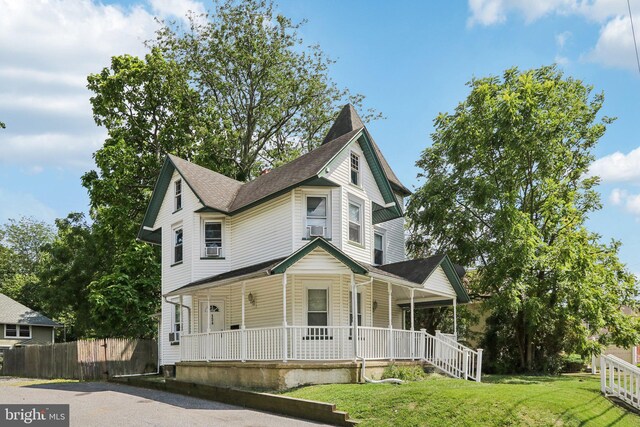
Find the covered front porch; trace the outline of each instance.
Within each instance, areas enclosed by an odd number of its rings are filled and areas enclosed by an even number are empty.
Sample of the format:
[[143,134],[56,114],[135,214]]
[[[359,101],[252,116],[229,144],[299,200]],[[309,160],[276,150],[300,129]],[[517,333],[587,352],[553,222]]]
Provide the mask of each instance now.
[[[457,343],[455,317],[460,296],[453,285],[449,285],[452,267],[441,263],[435,264],[423,283],[416,283],[379,268],[363,265],[319,246],[294,259],[279,260],[238,276],[208,281],[179,289],[167,296],[177,296],[181,315],[185,320],[180,340],[180,362],[209,362],[209,366],[231,362],[250,365],[255,362],[281,364],[315,366],[345,362],[357,365],[362,361],[400,361],[427,362],[452,376],[480,380],[481,351],[474,351]],[[438,333],[434,335],[415,328],[416,304],[451,304],[454,309],[454,329],[450,335]],[[197,365],[178,362],[177,371]]]

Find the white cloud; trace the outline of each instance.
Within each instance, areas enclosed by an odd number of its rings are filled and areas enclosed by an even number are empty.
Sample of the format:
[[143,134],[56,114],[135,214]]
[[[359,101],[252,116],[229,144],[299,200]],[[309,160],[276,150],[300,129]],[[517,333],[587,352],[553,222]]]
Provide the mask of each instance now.
[[592,165],[589,171],[589,175],[594,176],[599,176],[605,182],[621,182],[640,181],[640,146],[627,154],[616,152],[596,160]]
[[[609,21],[601,28],[599,38],[594,48],[586,55],[586,59],[609,67],[622,68],[633,70],[637,70],[637,66],[631,24],[628,15],[615,17]],[[634,22],[640,22],[640,14],[634,14]]]
[[620,205],[627,196],[628,194],[626,190],[618,189],[620,188],[616,188],[612,191],[609,199],[613,205]]
[[[596,62],[608,67],[631,69],[637,68],[627,5],[626,1],[618,0],[473,0],[469,0],[469,12],[468,25],[472,26],[477,24],[486,26],[504,23],[510,15],[521,15],[528,24],[551,14],[566,16],[570,15],[579,16],[589,21],[596,22],[601,25],[599,38],[593,49],[583,57],[589,61]],[[633,0],[634,22],[640,22],[640,0]],[[566,38],[562,34],[556,36],[556,44],[561,49],[565,46]]]
[[57,216],[55,211],[32,195],[28,193],[23,193],[13,192],[0,188],[0,223],[6,223],[9,218],[17,219],[23,216],[36,218],[51,223]]
[[637,195],[631,195],[627,196],[626,201],[625,207],[627,211],[635,215],[640,216],[640,194],[635,194]]
[[573,34],[569,31],[564,31],[564,32],[557,34],[556,34],[555,38],[558,48],[563,49],[565,45],[568,40],[572,35]]
[[89,167],[92,163],[91,153],[98,148],[104,137],[104,130],[95,128],[89,100],[92,94],[86,89],[86,76],[109,66],[111,57],[127,53],[143,57],[147,50],[143,42],[152,39],[155,31],[159,26],[154,17],[180,19],[190,10],[196,13],[204,12],[203,4],[195,0],[143,0],[144,3],[128,7],[102,4],[99,0],[0,0],[0,119],[7,124],[7,129],[0,132],[0,164],[19,164],[27,170],[36,172],[44,167]]

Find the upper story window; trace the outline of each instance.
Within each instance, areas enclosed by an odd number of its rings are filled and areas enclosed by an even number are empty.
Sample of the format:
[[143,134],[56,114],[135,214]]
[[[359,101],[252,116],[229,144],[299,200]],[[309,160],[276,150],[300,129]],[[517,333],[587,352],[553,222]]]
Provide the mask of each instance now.
[[306,238],[310,238],[319,236],[324,237],[328,237],[328,200],[327,196],[306,196]]
[[5,338],[31,338],[31,329],[29,325],[5,324],[5,332],[4,334]]
[[203,239],[204,245],[203,249],[204,253],[203,256],[209,258],[222,257],[222,250],[223,246],[222,239],[222,223],[213,221],[204,221],[204,234]]
[[183,232],[182,228],[178,228],[174,230],[174,257],[173,261],[175,265],[175,263],[179,263],[183,261]]
[[358,186],[360,185],[360,157],[356,153],[352,152],[350,154],[350,168],[351,172],[350,175],[351,183]]
[[384,234],[379,232],[374,232],[374,265],[380,265],[384,264],[385,255],[384,250]]
[[362,229],[363,219],[362,204],[358,202],[350,200],[349,203],[349,241],[361,244],[363,243],[363,236]]
[[179,180],[175,181],[174,186],[175,193],[174,202],[175,200],[174,207],[174,211],[179,211],[182,207],[182,182],[179,178]]

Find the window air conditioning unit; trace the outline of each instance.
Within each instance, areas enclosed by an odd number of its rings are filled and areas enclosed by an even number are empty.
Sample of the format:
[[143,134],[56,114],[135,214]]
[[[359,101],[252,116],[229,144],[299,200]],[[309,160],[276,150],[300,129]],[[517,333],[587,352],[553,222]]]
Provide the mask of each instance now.
[[221,255],[221,247],[205,247],[205,256],[208,257],[220,257]]
[[324,237],[324,227],[322,226],[308,226],[309,237]]
[[169,335],[169,339],[170,343],[179,343],[180,339],[180,332],[170,332]]

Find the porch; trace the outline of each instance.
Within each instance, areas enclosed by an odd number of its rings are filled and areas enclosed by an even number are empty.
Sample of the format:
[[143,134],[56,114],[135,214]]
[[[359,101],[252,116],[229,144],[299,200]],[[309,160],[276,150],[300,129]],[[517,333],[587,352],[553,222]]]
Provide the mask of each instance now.
[[[180,326],[179,357],[175,367],[178,373],[206,367],[214,370],[232,363],[235,369],[241,370],[257,363],[258,376],[277,364],[304,365],[309,376],[301,375],[301,383],[317,383],[326,381],[311,372],[327,365],[346,364],[357,370],[361,361],[379,362],[380,366],[396,363],[426,363],[451,376],[480,382],[481,374],[482,351],[469,349],[457,342],[457,303],[469,301],[457,273],[447,257],[403,262],[376,267],[354,261],[323,241],[318,239],[305,252],[186,285],[164,296],[179,299],[167,302],[176,306]],[[434,306],[453,305],[453,335],[437,332],[433,335],[415,328],[415,311],[418,306]],[[353,372],[345,377],[354,377]]]

